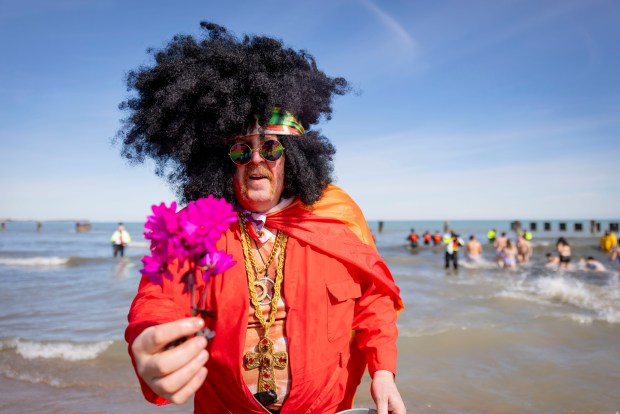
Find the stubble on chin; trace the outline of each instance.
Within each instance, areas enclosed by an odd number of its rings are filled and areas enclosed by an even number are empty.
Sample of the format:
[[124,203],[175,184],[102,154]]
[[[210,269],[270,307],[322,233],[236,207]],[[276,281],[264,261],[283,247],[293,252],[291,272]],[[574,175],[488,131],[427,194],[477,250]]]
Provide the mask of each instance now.
[[[240,202],[251,203],[254,201],[250,194],[253,191],[263,191],[259,190],[251,190],[250,187],[251,180],[250,175],[257,173],[262,175],[269,185],[268,188],[268,199],[272,199],[275,195],[275,185],[273,175],[268,169],[257,166],[252,167],[247,167],[244,172],[240,180],[237,184],[238,188],[238,192],[237,197]],[[263,196],[260,200],[255,201],[265,201]]]

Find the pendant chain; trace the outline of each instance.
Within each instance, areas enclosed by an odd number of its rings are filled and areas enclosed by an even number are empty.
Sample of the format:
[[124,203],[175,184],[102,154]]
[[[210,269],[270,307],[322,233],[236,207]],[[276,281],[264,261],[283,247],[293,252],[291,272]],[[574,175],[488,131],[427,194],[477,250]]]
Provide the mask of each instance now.
[[[260,258],[262,263],[265,268],[265,277],[268,277],[268,268],[266,263],[260,251],[260,249],[256,240],[253,240]],[[274,242],[274,246],[275,248],[275,244]],[[277,240],[277,235],[276,238]],[[273,252],[273,247],[272,250]]]
[[[273,262],[282,242],[281,232],[277,232],[276,240],[275,241],[270,254],[266,262],[263,261],[264,266],[259,268],[257,266],[255,262],[254,257],[252,254],[249,257],[252,267],[257,275],[266,271],[270,267]],[[248,239],[248,248],[249,246],[249,236],[247,232],[247,226],[246,228],[245,218],[239,217],[240,228],[242,228],[242,235],[244,231]],[[263,260],[260,251],[257,246],[261,260]]]
[[[246,225],[245,218],[240,214],[238,219],[240,230],[242,246],[245,260],[246,271],[248,278],[248,285],[251,302],[255,309],[255,315],[265,330],[264,337],[268,337],[268,330],[274,322],[281,293],[281,287],[283,279],[283,273],[285,250],[288,236],[281,232],[279,232],[268,260],[263,269],[258,269],[255,263],[253,254],[251,251],[251,244]],[[255,287],[255,283],[257,275],[265,271],[273,261],[279,249],[282,249],[282,253],[279,258],[277,266],[273,295],[270,312],[269,320],[266,320],[262,311]]]

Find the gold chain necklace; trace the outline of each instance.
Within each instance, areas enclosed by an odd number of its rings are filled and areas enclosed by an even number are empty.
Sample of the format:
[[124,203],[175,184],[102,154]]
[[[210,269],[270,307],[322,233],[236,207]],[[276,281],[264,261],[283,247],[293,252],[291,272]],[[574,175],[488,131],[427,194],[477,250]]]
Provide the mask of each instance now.
[[[266,262],[264,262],[264,266],[259,268],[257,266],[254,259],[254,255],[250,255],[249,259],[253,269],[258,274],[265,272],[271,265],[275,257],[278,250],[279,250],[282,239],[280,232],[278,233],[270,254]],[[247,237],[247,229],[244,218],[242,221],[240,217],[240,223],[243,222],[243,230]],[[258,251],[258,245],[257,248]]]
[[[248,254],[244,249],[244,253],[246,258],[246,268],[248,265],[248,259],[251,266],[252,271],[248,271],[248,275],[252,274],[253,278],[252,284],[254,289],[250,289],[250,294],[254,293],[258,302],[262,305],[270,305],[274,298],[269,295],[269,285],[273,286],[275,292],[275,281],[269,278],[267,272],[275,258],[277,253],[281,247],[283,236],[281,232],[277,232],[276,240],[275,241],[270,254],[266,262],[263,261],[263,267],[257,267],[254,256],[250,250],[251,246],[247,230],[247,225],[244,217],[240,214],[238,218],[242,236],[242,242],[247,239],[248,249]],[[259,277],[260,273],[265,273],[264,277]],[[257,249],[260,256],[260,251],[257,244]],[[256,293],[258,289],[260,289],[260,293]]]
[[265,406],[273,404],[277,399],[274,368],[285,368],[288,364],[288,352],[274,352],[273,343],[269,337],[269,329],[275,321],[279,299],[280,299],[283,274],[285,251],[288,236],[279,231],[273,248],[268,263],[272,262],[277,250],[282,249],[282,253],[279,258],[277,266],[273,297],[271,301],[269,318],[267,321],[262,312],[255,285],[257,270],[254,259],[244,217],[240,214],[238,219],[245,262],[250,300],[255,309],[255,315],[264,330],[264,334],[257,344],[258,352],[247,352],[243,358],[247,369],[259,368],[258,392],[254,395],[258,401]]
[[[260,289],[260,293],[257,292],[257,299],[261,305],[270,305],[272,301],[272,297],[269,292],[273,291],[274,285],[274,281],[269,276],[269,271],[267,266],[262,277],[258,277],[259,273],[256,271],[256,278],[254,284],[256,290]],[[258,243],[254,240],[255,245],[260,258],[266,268],[265,260],[263,258],[259,248]],[[277,235],[275,239],[278,239]],[[268,287],[271,286],[271,289]],[[272,250],[273,252],[273,245]]]

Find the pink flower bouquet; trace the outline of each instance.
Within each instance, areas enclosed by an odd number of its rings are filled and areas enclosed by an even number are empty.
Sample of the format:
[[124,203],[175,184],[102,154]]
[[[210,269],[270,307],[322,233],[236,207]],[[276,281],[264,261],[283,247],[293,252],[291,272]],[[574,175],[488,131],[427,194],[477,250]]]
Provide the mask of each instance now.
[[172,280],[168,265],[177,259],[179,263],[190,262],[190,269],[181,280],[186,285],[182,291],[190,295],[192,315],[213,316],[205,307],[206,288],[197,306],[196,297],[196,268],[201,267],[203,281],[208,284],[211,277],[223,272],[235,264],[231,256],[216,250],[216,243],[222,235],[237,218],[232,206],[223,199],[218,199],[210,195],[206,198],[202,198],[191,202],[183,209],[176,211],[178,205],[173,201],[168,208],[164,203],[152,206],[153,215],[147,217],[145,238],[151,241],[151,254],[146,256],[142,260],[144,266],[141,270],[142,275],[149,278],[152,283],[162,285],[164,277]]

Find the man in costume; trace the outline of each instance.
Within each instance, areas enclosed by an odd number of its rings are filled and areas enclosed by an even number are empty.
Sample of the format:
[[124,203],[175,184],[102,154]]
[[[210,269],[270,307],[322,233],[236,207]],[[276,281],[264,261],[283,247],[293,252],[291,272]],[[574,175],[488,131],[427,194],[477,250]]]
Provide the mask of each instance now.
[[[237,265],[197,287],[217,316],[205,321],[216,334],[211,340],[192,335],[204,327],[204,319],[188,317],[189,301],[179,280],[189,266],[185,263],[171,265],[161,286],[143,278],[130,310],[126,338],[145,398],[155,404],[182,403],[193,396],[196,413],[334,413],[351,407],[355,391],[367,366],[372,379],[371,392],[379,414],[406,412],[395,383],[397,330],[396,318],[403,305],[390,272],[378,254],[361,210],[342,190],[331,184],[332,160],[335,149],[327,139],[309,128],[322,118],[330,119],[332,97],[348,92],[347,80],[325,76],[308,54],[284,47],[280,41],[266,37],[245,37],[240,41],[217,24],[201,23],[206,35],[199,42],[191,36],[176,36],[167,47],[154,53],[155,64],[129,73],[128,89],[138,92],[120,106],[130,112],[119,135],[126,158],[141,161],[147,156],[156,160],[158,174],[167,176],[185,202],[212,194],[234,203],[239,213],[238,222],[230,226],[216,246],[235,258]],[[187,336],[193,336],[176,347],[170,344]]]

